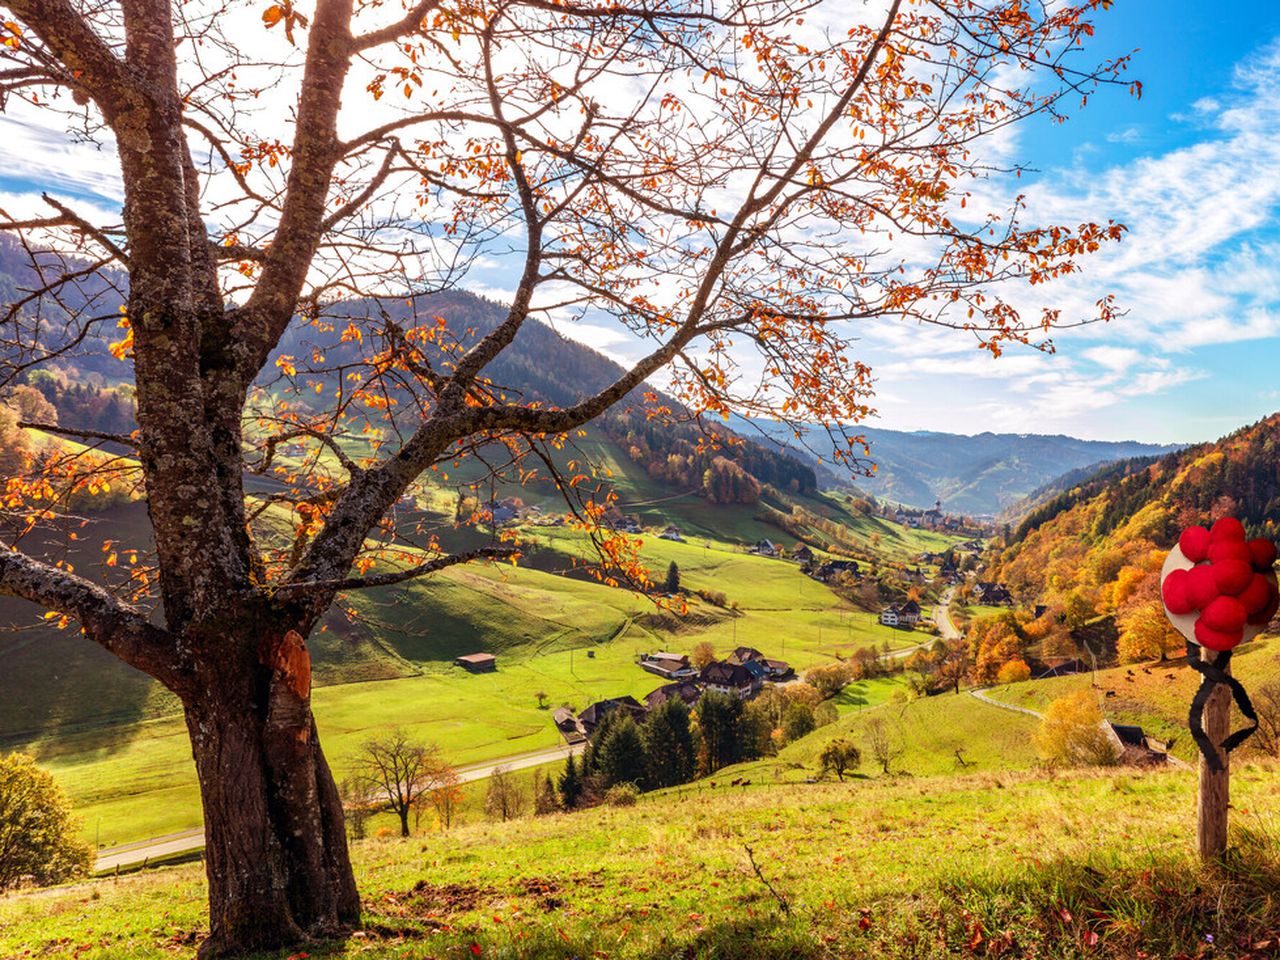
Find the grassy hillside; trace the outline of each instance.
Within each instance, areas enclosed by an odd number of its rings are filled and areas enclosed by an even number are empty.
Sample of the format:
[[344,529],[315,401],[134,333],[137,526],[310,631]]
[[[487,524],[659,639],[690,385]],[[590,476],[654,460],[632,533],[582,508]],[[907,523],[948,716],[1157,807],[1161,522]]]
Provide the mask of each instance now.
[[[1280,913],[1273,894],[1280,871],[1265,837],[1278,810],[1269,769],[1249,768],[1236,775],[1239,855],[1223,869],[1201,869],[1191,861],[1191,773],[1038,776],[1010,773],[786,785],[710,786],[645,797],[634,807],[462,827],[447,835],[357,843],[354,858],[367,912],[362,930],[348,941],[306,945],[311,957],[465,957],[774,958],[1014,956],[1077,957],[1270,956]],[[0,901],[0,955],[120,960],[184,955],[206,930],[201,871],[194,865]]]
[[[686,651],[706,639],[724,654],[739,644],[754,645],[803,669],[867,645],[905,647],[926,637],[879,626],[872,614],[850,610],[826,587],[804,576],[796,563],[750,555],[729,543],[675,543],[649,538],[644,545],[646,559],[659,571],[675,559],[687,587],[722,589],[740,606],[736,612],[696,603],[685,617],[657,613],[650,602],[628,591],[534,569],[506,565],[462,567],[430,580],[352,596],[371,650],[402,674],[370,682],[332,682],[315,690],[314,708],[329,759],[340,769],[371,734],[397,723],[416,737],[441,744],[451,761],[458,764],[503,757],[560,743],[548,710],[538,709],[535,693],[546,692],[551,706],[568,703],[579,709],[602,697],[629,694],[642,697],[662,682],[635,666],[638,653],[662,648]],[[58,776],[84,820],[84,832],[107,846],[196,826],[201,818],[185,727],[169,699],[160,697],[149,715],[113,723],[47,727],[35,735],[12,737],[9,744],[31,751]],[[499,653],[500,670],[473,677],[450,664],[455,655],[480,649]],[[41,699],[27,691],[40,674],[6,674],[19,704]],[[851,710],[884,697],[856,686],[846,691],[838,706]],[[562,530],[549,536],[557,550],[583,552],[586,547]],[[91,646],[66,631],[54,637],[59,649]],[[104,662],[99,678],[137,677],[120,666]],[[103,701],[117,694],[104,686]]]

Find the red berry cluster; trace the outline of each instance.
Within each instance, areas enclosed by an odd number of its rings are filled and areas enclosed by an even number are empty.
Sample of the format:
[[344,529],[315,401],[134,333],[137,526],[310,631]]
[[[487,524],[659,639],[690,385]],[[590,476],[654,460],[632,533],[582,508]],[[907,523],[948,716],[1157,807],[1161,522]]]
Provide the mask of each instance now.
[[1202,647],[1217,651],[1231,650],[1242,641],[1245,625],[1266,625],[1280,608],[1280,594],[1272,568],[1278,553],[1272,540],[1258,538],[1246,542],[1244,527],[1236,518],[1224,517],[1213,524],[1211,531],[1197,525],[1186,529],[1179,538],[1179,546],[1184,556],[1197,565],[1188,570],[1176,569],[1167,576],[1162,585],[1163,603],[1172,614],[1182,615],[1200,611],[1195,626],[1195,637]]

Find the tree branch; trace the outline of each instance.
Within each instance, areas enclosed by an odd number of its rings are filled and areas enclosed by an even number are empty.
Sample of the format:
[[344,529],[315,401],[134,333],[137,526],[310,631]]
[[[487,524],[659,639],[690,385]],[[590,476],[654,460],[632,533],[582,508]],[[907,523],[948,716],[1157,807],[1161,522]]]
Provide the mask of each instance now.
[[487,547],[463,553],[447,555],[409,569],[370,576],[318,581],[296,581],[286,583],[276,588],[276,595],[317,592],[328,593],[353,589],[360,589],[391,585],[435,573],[455,565],[466,563],[479,559],[510,559],[520,553],[516,547]]
[[83,628],[85,635],[130,665],[159,680],[172,690],[180,691],[187,683],[187,673],[171,634],[151,623],[141,611],[116,599],[102,587],[74,574],[11,549],[0,547],[0,594],[21,598],[76,620]]

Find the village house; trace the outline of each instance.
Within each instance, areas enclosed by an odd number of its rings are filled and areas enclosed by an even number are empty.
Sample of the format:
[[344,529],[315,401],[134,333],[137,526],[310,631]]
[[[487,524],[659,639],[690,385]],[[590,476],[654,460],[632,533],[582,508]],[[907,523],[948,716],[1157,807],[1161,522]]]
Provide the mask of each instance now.
[[777,558],[780,554],[780,548],[770,540],[766,539],[762,539],[752,548],[751,552],[761,556]]
[[668,525],[659,535],[660,539],[677,542],[685,542],[680,527],[673,525]]
[[561,706],[554,711],[553,719],[557,728],[569,744],[582,743],[586,738],[575,716],[570,708]]
[[823,563],[811,572],[811,577],[824,583],[829,583],[838,576],[843,574],[858,578],[860,569],[858,562],[854,560],[831,560]]
[[490,653],[476,653],[457,657],[453,663],[473,673],[494,672],[497,668],[495,655]]
[[716,661],[703,668],[699,678],[705,691],[733,696],[743,699],[749,698],[758,692],[763,684],[763,676],[741,664],[734,664],[722,661]]
[[813,562],[814,558],[814,553],[807,545],[799,544],[791,553],[791,558],[802,564],[809,564]]
[[630,695],[621,697],[609,698],[590,705],[579,714],[577,719],[579,728],[585,738],[589,739],[603,720],[606,715],[620,711],[630,716],[638,722],[642,722],[647,714],[646,708]]
[[888,606],[879,616],[879,622],[884,625],[893,627],[911,629],[921,620],[921,609],[917,601],[909,600],[901,604]]
[[985,605],[1009,605],[1013,604],[1013,598],[1007,586],[1003,584],[986,581],[979,581],[973,587],[973,596],[976,601]]
[[645,706],[651,711],[674,699],[681,700],[688,707],[692,709],[697,703],[701,697],[702,691],[695,683],[688,681],[680,681],[663,685],[650,693],[645,698]]
[[695,677],[698,671],[690,663],[686,655],[667,652],[659,652],[650,654],[641,654],[640,665],[644,670],[667,679],[682,679]]

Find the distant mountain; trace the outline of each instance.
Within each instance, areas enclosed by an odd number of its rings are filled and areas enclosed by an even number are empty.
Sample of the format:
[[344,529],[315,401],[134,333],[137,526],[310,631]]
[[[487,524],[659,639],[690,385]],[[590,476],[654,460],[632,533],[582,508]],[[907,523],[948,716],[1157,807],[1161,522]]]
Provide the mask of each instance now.
[[1161,560],[1182,528],[1228,515],[1240,518],[1251,536],[1280,536],[1280,412],[1217,441],[1193,446],[1156,459],[1142,459],[1112,463],[1078,484],[1042,503],[1025,517],[990,570],[989,578],[1004,580],[1023,599],[1049,603],[1076,591],[1095,613],[1112,613],[1145,596],[1153,597]]
[[[973,436],[930,431],[907,432],[860,425],[856,431],[866,437],[876,469],[874,476],[854,478],[853,484],[866,493],[910,506],[927,507],[940,500],[944,510],[975,515],[996,515],[1071,471],[1123,459],[1169,453],[1180,448],[1176,445],[1084,440],[1061,435],[979,433]],[[815,429],[807,441],[814,453],[810,453],[797,443],[788,427],[750,423],[778,442],[781,447],[811,458],[826,452],[830,442]],[[739,426],[738,430],[752,436],[749,427]]]

